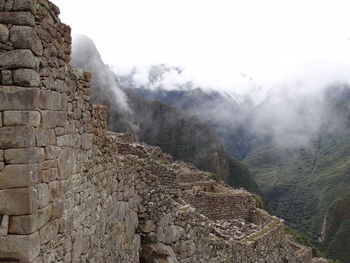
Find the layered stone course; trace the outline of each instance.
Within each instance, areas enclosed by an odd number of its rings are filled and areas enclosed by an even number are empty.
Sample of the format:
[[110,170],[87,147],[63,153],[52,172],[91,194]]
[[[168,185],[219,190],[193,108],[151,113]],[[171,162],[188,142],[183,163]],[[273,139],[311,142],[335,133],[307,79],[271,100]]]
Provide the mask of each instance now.
[[[59,9],[47,0],[0,0],[0,262],[40,263],[61,262],[156,262],[218,262],[267,262],[271,263],[286,262],[311,263],[310,249],[293,245],[285,235],[283,222],[256,208],[254,200],[248,192],[228,187],[207,179],[209,174],[198,170],[192,165],[173,161],[171,157],[161,152],[159,148],[136,142],[133,135],[107,132],[107,107],[90,103],[90,88],[91,74],[73,68],[69,65],[71,50],[70,28],[59,21]],[[218,228],[215,220],[222,220],[224,227]],[[233,237],[237,230],[241,232],[240,238]],[[249,224],[249,228],[239,227],[242,223]]]

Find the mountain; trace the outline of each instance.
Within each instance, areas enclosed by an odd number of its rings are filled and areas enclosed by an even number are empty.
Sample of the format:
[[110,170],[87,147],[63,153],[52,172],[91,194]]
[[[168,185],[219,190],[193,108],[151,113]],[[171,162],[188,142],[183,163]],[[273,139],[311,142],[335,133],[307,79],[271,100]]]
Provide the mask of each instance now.
[[135,69],[128,73],[118,75],[118,79],[122,86],[132,90],[144,99],[156,100],[177,108],[197,117],[211,127],[219,137],[227,153],[231,156],[239,160],[243,159],[255,146],[258,142],[249,129],[249,119],[247,115],[253,108],[253,102],[248,97],[211,90],[205,90],[190,81],[187,81],[180,68],[162,65],[154,65],[150,68],[141,84],[137,81],[139,77],[139,73]]
[[253,150],[244,161],[249,167],[262,190],[270,212],[285,219],[289,225],[307,235],[332,258],[341,260],[341,262],[347,263],[350,256],[350,192],[350,143],[349,139],[350,133],[350,86],[338,84],[328,88],[324,93],[323,112],[320,121],[320,126],[306,147],[285,147],[271,141]]
[[73,65],[93,73],[92,86],[92,102],[107,105],[109,109],[108,116],[108,125],[110,130],[118,132],[135,132],[139,139],[149,144],[159,146],[165,152],[170,154],[176,159],[193,163],[199,168],[218,175],[230,185],[237,187],[242,187],[261,196],[261,192],[251,176],[248,168],[242,163],[230,157],[225,151],[219,139],[212,129],[205,123],[187,113],[158,101],[141,98],[134,90],[127,89],[123,89],[112,71],[103,62],[92,40],[82,36],[75,41],[73,48],[73,54],[72,61]]
[[181,73],[180,69],[155,64],[149,71],[147,80],[141,86],[135,81],[138,72],[132,70],[128,75],[117,76],[123,85],[143,98],[157,100],[185,111],[206,123],[215,131],[229,154],[247,164],[264,195],[268,210],[272,213],[285,219],[290,226],[308,236],[330,257],[347,262],[349,248],[349,193],[350,168],[349,155],[350,143],[348,139],[350,134],[349,123],[349,86],[338,84],[315,93],[309,93],[310,87],[277,88],[270,91],[262,102],[256,106],[248,99],[203,89],[190,82],[175,82],[180,84],[168,87],[169,82],[164,80],[169,72]]

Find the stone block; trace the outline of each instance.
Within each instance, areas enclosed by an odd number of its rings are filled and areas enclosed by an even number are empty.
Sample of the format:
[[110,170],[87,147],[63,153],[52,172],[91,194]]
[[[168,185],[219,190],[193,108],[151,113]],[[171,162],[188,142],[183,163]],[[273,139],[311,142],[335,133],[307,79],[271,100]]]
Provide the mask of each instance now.
[[64,201],[59,199],[52,203],[52,219],[58,219],[63,217],[64,213]]
[[[36,68],[36,62],[35,58],[33,54],[30,50],[12,50],[14,51],[1,52],[0,55],[0,70],[9,69],[27,68],[34,69]],[[1,14],[0,12],[0,16],[1,18]]]
[[25,187],[34,185],[40,182],[41,178],[40,172],[38,164],[18,164],[14,165],[7,165],[0,173],[0,189],[5,189],[19,187]]
[[21,216],[11,216],[10,218],[9,229],[9,233],[12,234],[19,234],[21,235],[34,233],[35,232],[48,223],[51,217],[52,213],[52,209],[51,205],[44,208],[37,210],[34,214]]
[[36,146],[40,147],[49,145],[50,138],[49,131],[45,129],[39,128],[37,129],[36,130],[36,135],[35,133],[36,141]]
[[3,125],[2,119],[2,115],[3,115],[1,111],[0,113],[0,127],[4,126]]
[[57,146],[49,146],[45,147],[45,159],[52,160],[50,159],[55,159],[59,157],[61,150],[61,148]]
[[53,160],[47,160],[43,162],[40,163],[41,168],[42,170],[46,170],[52,168],[57,168],[57,160],[55,159]]
[[31,26],[12,26],[10,30],[10,40],[12,43],[14,48],[19,49],[28,49],[32,51],[35,55],[40,56],[43,54],[43,47],[41,41]]
[[31,0],[15,0],[12,9],[15,11],[31,11],[34,15],[35,13],[35,9],[34,2]]
[[14,0],[7,0],[6,5],[5,3],[4,11],[11,11],[12,9]]
[[60,193],[59,188],[59,182],[57,181],[53,181],[48,184],[49,188],[50,197],[50,201],[52,201],[56,200],[59,196]]
[[44,150],[43,148],[21,148],[19,149],[13,149],[5,150],[5,161],[9,164],[21,164],[38,163],[44,161],[45,157]]
[[9,31],[7,26],[2,24],[0,24],[0,42],[5,43],[9,40]]
[[44,110],[46,111],[42,111],[42,120],[43,128],[53,128],[57,126],[64,126],[66,121],[67,121],[67,113],[62,111],[48,111]]
[[0,149],[0,161],[4,161],[4,151]]
[[46,90],[42,90],[40,93],[39,106],[41,109],[52,110],[65,110],[64,106],[64,102],[62,102],[62,98],[67,96],[65,95],[63,95],[58,92]]
[[81,143],[82,149],[87,150],[91,149],[92,147],[92,135],[88,134],[82,134],[81,139]]
[[29,87],[36,87],[40,85],[40,75],[35,71],[31,69],[20,69],[13,71],[13,82],[15,85]]
[[[27,88],[7,86],[0,86],[0,110],[34,110],[38,108],[39,100],[39,89],[31,88]],[[0,54],[0,65],[1,63],[1,52]]]
[[7,126],[20,126],[24,125],[38,127],[40,126],[41,118],[40,112],[36,111],[5,111],[4,114],[4,125]]
[[59,175],[60,179],[65,179],[72,174],[73,167],[74,167],[75,160],[73,152],[73,150],[69,148],[65,148],[67,149],[62,150],[58,159],[58,163]]
[[49,184],[43,183],[35,186],[37,193],[37,197],[38,207],[41,208],[46,207],[49,203],[50,197],[50,193],[48,185]]
[[42,182],[49,183],[47,182],[51,182],[57,179],[58,179],[58,169],[56,168],[52,168],[47,170],[46,170],[42,172]]
[[32,13],[28,12],[0,12],[0,23],[6,24],[21,25],[25,25],[34,27],[35,25],[35,19]]
[[126,214],[125,221],[125,225],[126,237],[129,242],[133,240],[135,233],[136,230],[138,226],[138,218],[137,214],[133,211],[132,210],[128,210]]
[[17,259],[24,263],[31,262],[39,256],[40,252],[40,237],[38,231],[30,235],[11,235],[0,237],[0,258],[2,257],[7,258],[5,257]]
[[164,230],[164,243],[168,244],[176,242],[182,237],[184,233],[184,229],[179,226],[172,225],[168,227]]
[[63,80],[57,79],[54,84],[54,89],[60,92],[64,92],[68,90],[69,89],[66,84]]
[[0,217],[0,236],[4,236],[8,235],[8,230],[9,216],[7,215],[2,215],[4,216]]
[[1,73],[1,81],[2,85],[13,85],[12,71],[10,70],[2,70]]
[[15,215],[23,215],[30,214],[36,211],[38,207],[38,204],[36,198],[36,193],[33,187],[28,187],[26,188],[19,188],[0,190],[0,214]]
[[34,128],[23,126],[7,126],[9,127],[4,127],[0,128],[0,147],[4,149],[14,148],[18,148],[33,147],[35,142],[35,135]]
[[52,240],[54,238],[55,238],[58,233],[59,227],[59,221],[57,220],[54,221],[49,223],[43,227],[39,230],[40,238],[40,244],[45,244]]

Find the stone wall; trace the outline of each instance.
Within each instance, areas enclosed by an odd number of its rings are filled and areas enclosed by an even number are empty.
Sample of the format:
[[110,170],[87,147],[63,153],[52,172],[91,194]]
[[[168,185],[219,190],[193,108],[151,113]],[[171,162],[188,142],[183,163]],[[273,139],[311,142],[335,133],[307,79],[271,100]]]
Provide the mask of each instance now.
[[[300,259],[284,232],[283,221],[263,215],[256,209],[250,194],[211,183],[201,183],[219,191],[210,193],[203,191],[191,197],[188,187],[181,186],[180,182],[205,181],[207,174],[188,164],[175,162],[158,148],[135,142],[132,135],[110,133],[106,130],[107,124],[106,107],[90,104],[90,87],[91,74],[74,69],[69,66],[71,47],[70,28],[59,21],[59,9],[47,0],[0,0],[0,216],[0,262],[32,262],[39,263],[62,262],[139,262],[141,258],[145,263],[160,259],[164,262],[212,262],[267,262],[271,263],[288,262],[311,262],[306,256]],[[230,237],[228,230],[218,233],[213,219],[233,220],[238,219],[243,221],[248,219],[259,225],[257,230],[238,241]]]
[[196,193],[196,192],[185,191],[184,195],[184,199],[189,203],[195,207],[201,213],[209,218],[214,220],[221,219],[226,219],[243,218],[250,221],[250,214],[252,210],[256,207],[255,201],[250,194],[246,193],[222,193],[200,192]]

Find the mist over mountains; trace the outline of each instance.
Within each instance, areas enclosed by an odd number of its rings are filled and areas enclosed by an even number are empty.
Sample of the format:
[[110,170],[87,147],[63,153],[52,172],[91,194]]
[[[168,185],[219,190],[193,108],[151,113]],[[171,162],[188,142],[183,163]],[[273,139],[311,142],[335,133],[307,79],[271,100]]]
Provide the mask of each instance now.
[[[229,184],[238,187],[242,187],[261,196],[261,192],[251,176],[248,168],[242,163],[234,159],[224,151],[223,146],[215,132],[205,123],[201,121],[196,117],[178,109],[161,102],[140,97],[135,90],[125,88],[119,82],[116,75],[111,70],[108,66],[104,64],[92,40],[84,36],[75,39],[75,45],[73,50],[81,51],[73,53],[72,62],[75,66],[89,71],[93,73],[92,82],[92,102],[99,104],[103,104],[108,106],[108,126],[110,130],[118,132],[132,132],[136,134],[140,140],[152,145],[160,146],[162,150],[172,155],[175,159],[193,163],[198,167],[217,175]],[[82,49],[94,53],[89,56],[80,56]],[[120,94],[122,98],[114,98]],[[122,108],[118,103],[122,100]]]
[[115,74],[103,63],[93,42],[87,39],[76,42],[74,50],[91,49],[91,56],[73,55],[73,63],[94,73],[92,95],[94,102],[109,105],[109,125],[111,130],[135,132],[145,142],[159,146],[176,158],[195,163],[199,167],[208,171],[219,174],[230,184],[244,187],[253,192],[261,193],[251,176],[249,169],[261,189],[270,212],[285,219],[289,225],[305,234],[310,238],[332,258],[346,261],[350,256],[346,251],[350,251],[350,241],[345,236],[350,234],[350,216],[343,211],[350,210],[348,189],[350,189],[350,167],[349,163],[350,149],[350,87],[344,73],[336,67],[329,71],[329,66],[311,73],[306,71],[302,77],[279,82],[268,89],[244,73],[240,76],[250,92],[240,94],[203,87],[189,78],[181,68],[162,64],[150,66],[146,71],[139,71],[136,67],[129,72]]

